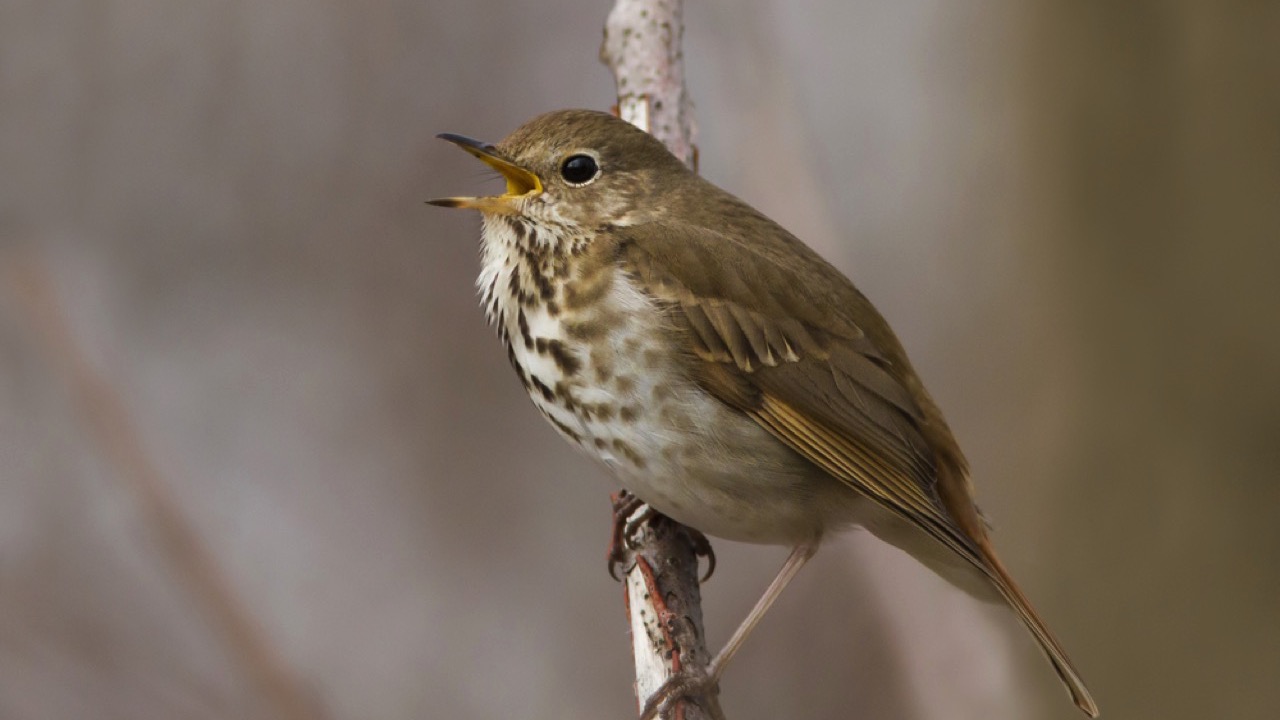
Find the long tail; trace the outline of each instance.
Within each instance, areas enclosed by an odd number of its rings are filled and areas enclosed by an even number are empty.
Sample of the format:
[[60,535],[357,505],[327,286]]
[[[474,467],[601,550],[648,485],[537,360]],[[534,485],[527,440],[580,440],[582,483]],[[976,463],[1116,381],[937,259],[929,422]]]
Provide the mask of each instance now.
[[958,527],[968,538],[980,557],[967,556],[971,561],[976,560],[984,572],[1036,639],[1069,692],[1075,704],[1090,717],[1098,717],[1099,709],[1082,679],[1059,642],[1032,606],[999,559],[987,535],[986,526],[973,501],[973,489],[968,477],[963,458],[951,439],[951,453],[944,453],[939,468],[939,491],[943,504]]
[[1098,717],[1099,710],[1084,682],[1060,644],[1001,563],[985,535],[976,540],[995,585],[1036,639],[1068,690],[1075,704],[1090,717]]

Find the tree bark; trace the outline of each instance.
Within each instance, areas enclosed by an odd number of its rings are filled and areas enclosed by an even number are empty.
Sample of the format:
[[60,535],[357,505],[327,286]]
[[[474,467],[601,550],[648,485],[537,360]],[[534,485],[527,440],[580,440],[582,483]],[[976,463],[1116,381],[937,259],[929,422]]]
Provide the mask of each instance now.
[[[706,649],[698,574],[698,556],[708,551],[701,535],[641,505],[628,505],[615,496],[615,522],[625,523],[615,543],[625,570],[625,598],[633,645],[636,673],[635,691],[639,708],[646,708],[671,677],[704,673],[712,657]],[[617,0],[606,22],[600,60],[614,72],[618,95],[617,115],[662,140],[674,154],[696,170],[697,160],[691,106],[684,80],[682,0]],[[676,699],[664,712],[677,720],[698,720],[724,717],[712,690],[709,697]]]

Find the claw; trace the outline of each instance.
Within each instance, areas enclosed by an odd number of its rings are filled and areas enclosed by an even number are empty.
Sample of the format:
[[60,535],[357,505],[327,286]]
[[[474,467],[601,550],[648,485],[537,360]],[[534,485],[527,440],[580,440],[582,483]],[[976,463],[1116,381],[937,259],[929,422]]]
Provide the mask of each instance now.
[[716,556],[709,540],[702,532],[686,526],[687,534],[692,544],[696,557],[707,557],[708,565],[707,570],[700,580],[701,584],[707,582],[713,574],[716,568]]
[[613,515],[611,537],[607,554],[608,572],[615,581],[621,581],[616,569],[628,560],[627,549],[632,549],[630,538],[638,526],[631,523],[630,518],[645,503],[624,489],[610,497],[613,504]]

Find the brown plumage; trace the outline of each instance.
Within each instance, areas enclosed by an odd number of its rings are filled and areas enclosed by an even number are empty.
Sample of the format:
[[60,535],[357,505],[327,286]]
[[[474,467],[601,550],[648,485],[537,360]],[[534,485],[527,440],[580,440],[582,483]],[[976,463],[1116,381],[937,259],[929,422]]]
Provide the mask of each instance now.
[[[501,277],[525,278],[552,289],[539,298],[569,317],[539,316],[536,344],[555,361],[550,366],[512,350],[520,376],[556,390],[557,401],[534,394],[535,403],[570,440],[601,457],[623,484],[659,510],[697,528],[739,539],[790,544],[799,548],[783,574],[796,571],[823,535],[847,524],[865,524],[952,580],[957,573],[946,558],[958,558],[1008,602],[1037,639],[1081,710],[1096,716],[1097,708],[1068,657],[996,557],[974,499],[967,464],[950,430],[885,320],[846,277],[778,224],[687,170],[652,137],[607,114],[567,110],[536,118],[494,148],[450,137],[508,177],[508,194],[494,198],[456,198],[433,202],[485,212],[485,264],[482,287],[504,338],[509,314],[519,314],[519,332],[529,336],[526,315],[534,311],[517,297],[503,298]],[[629,368],[641,347],[652,375],[650,397],[590,379]],[[629,407],[629,431],[574,409],[586,396]],[[580,184],[581,170],[592,167],[596,175]],[[650,413],[639,409],[637,398],[656,406]],[[594,335],[574,334],[579,327],[594,327]],[[745,635],[732,640],[724,662]],[[612,443],[622,443],[626,452],[611,453]]]
[[[965,460],[937,406],[922,385],[891,329],[865,297],[840,273],[779,226],[733,198],[721,198],[733,207],[731,227],[716,229],[649,225],[626,230],[628,267],[655,296],[673,299],[672,308],[688,327],[695,374],[703,388],[725,403],[742,411],[818,467],[922,529],[987,575],[1040,643],[1079,707],[1096,717],[1097,708],[1066,653],[997,558],[975,504]],[[739,233],[766,242],[764,249],[731,240]],[[686,266],[699,268],[696,273],[681,273]],[[716,249],[733,246],[732,255]],[[813,283],[815,275],[830,282]]]

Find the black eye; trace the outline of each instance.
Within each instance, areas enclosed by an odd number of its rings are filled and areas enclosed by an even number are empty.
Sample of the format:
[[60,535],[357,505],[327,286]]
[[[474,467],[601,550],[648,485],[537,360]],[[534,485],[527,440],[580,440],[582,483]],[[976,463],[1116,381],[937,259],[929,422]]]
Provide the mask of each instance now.
[[561,167],[561,175],[569,184],[578,185],[584,184],[595,178],[599,172],[599,168],[594,158],[584,154],[571,155],[564,161]]

